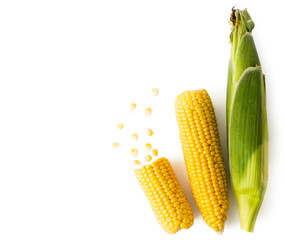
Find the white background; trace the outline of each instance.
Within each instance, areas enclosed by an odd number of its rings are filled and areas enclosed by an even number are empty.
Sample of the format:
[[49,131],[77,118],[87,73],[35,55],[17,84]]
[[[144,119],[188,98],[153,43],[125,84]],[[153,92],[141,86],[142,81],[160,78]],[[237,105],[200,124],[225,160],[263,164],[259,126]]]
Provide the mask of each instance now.
[[[12,1],[1,1],[0,10],[0,217],[0,239],[154,239],[259,239],[263,237],[286,236],[287,197],[286,192],[287,169],[286,152],[286,29],[286,8],[283,1],[179,1],[139,0],[65,1],[61,0],[39,1]],[[264,201],[257,220],[254,233],[250,234],[240,229],[237,209],[229,180],[230,208],[223,235],[219,236],[205,224],[194,202],[185,171],[174,111],[174,100],[181,91],[204,88],[209,92],[214,104],[226,163],[225,100],[228,62],[230,51],[229,35],[230,29],[228,22],[231,9],[235,5],[241,9],[247,7],[256,25],[253,33],[266,79],[270,140],[269,182]],[[151,141],[159,150],[159,155],[169,159],[190,202],[195,216],[195,224],[189,229],[180,231],[174,235],[169,235],[160,228],[133,174],[133,159],[129,152],[133,144],[128,136],[135,130],[140,134],[139,148],[146,141],[143,137],[145,127],[152,127],[155,133]],[[152,106],[153,114],[148,120],[142,112],[146,106]],[[130,102],[137,102],[138,108],[134,114],[129,114],[128,110]],[[150,90],[156,86],[159,90],[159,97],[152,97]],[[110,145],[116,140],[123,145],[114,151]],[[122,121],[125,125],[124,130],[117,130],[114,125]]]

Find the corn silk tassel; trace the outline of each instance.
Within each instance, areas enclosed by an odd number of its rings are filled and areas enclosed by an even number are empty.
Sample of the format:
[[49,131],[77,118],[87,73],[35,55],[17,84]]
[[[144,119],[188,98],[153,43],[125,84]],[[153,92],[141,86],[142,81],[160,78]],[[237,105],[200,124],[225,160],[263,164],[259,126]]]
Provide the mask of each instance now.
[[266,103],[265,80],[251,31],[254,27],[254,23],[246,9],[242,11],[233,9],[230,20],[232,27],[230,38],[232,47],[228,73],[227,98],[227,103],[226,107],[227,115],[227,130],[229,159],[232,184],[238,206],[241,228],[252,233],[257,216],[262,203],[267,184],[268,176],[268,137],[267,122]]

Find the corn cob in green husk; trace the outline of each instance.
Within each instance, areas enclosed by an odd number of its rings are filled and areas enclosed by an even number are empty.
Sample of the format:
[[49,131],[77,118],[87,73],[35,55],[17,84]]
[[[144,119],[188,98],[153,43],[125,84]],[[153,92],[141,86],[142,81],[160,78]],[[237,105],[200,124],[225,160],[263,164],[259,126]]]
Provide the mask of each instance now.
[[227,124],[228,146],[231,179],[233,188],[238,206],[241,228],[249,232],[253,231],[258,212],[262,203],[267,184],[268,174],[268,135],[267,124],[266,101],[265,79],[261,67],[254,41],[251,32],[254,27],[254,23],[246,9],[242,11],[238,10],[232,9],[231,19],[232,31],[230,35],[230,39],[232,47],[228,73],[227,100],[226,110],[227,112]]

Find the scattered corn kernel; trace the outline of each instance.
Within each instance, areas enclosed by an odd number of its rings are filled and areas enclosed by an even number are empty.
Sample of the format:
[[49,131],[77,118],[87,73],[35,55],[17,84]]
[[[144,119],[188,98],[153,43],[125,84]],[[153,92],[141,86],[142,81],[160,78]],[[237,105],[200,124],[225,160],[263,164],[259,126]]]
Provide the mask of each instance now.
[[152,89],[154,96],[157,96],[158,94],[158,89],[156,88],[154,88]]
[[133,102],[130,106],[130,111],[131,111],[135,110],[136,106],[135,102],[134,104]]
[[113,143],[112,144],[112,148],[118,148],[119,146],[119,144],[115,142]]
[[146,155],[145,157],[145,161],[149,162],[150,160],[151,162],[152,158],[150,155]]
[[138,135],[134,133],[134,134],[131,135],[131,138],[136,141],[138,140]]
[[132,149],[131,152],[134,157],[137,157],[138,152],[137,149]]
[[146,143],[145,148],[146,146],[147,151],[149,151],[152,147],[150,143]]
[[147,132],[148,136],[152,136],[153,135],[153,131],[151,129],[147,129]]
[[124,125],[122,123],[118,123],[120,124],[117,124],[117,128],[119,129],[123,129]]
[[146,115],[149,116],[151,115],[151,108],[146,108],[145,111]]
[[138,160],[134,160],[134,165],[140,165],[142,163]]
[[158,154],[158,150],[156,149],[152,149],[152,153],[155,158]]

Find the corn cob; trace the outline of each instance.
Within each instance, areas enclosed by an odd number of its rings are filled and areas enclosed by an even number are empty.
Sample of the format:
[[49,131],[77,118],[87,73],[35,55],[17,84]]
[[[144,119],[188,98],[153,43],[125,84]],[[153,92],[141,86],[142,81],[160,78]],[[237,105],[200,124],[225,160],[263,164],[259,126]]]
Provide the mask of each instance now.
[[190,228],[193,224],[193,215],[192,210],[182,189],[178,182],[174,172],[169,162],[166,158],[160,158],[150,164],[142,166],[141,168],[134,171],[138,181],[142,188],[150,204],[155,215],[157,220],[164,230],[169,233],[174,233],[180,229],[186,229]]
[[211,100],[205,89],[194,91],[186,91],[179,95],[176,100],[176,115],[178,123],[181,142],[187,171],[195,201],[200,210],[202,215],[208,226],[217,231],[222,231],[228,210],[229,206],[228,193],[225,168],[222,153],[216,119]]
[[268,138],[265,87],[265,78],[262,72],[259,59],[253,38],[251,32],[254,27],[254,23],[246,9],[242,11],[233,9],[231,16],[232,31],[230,35],[230,39],[232,46],[228,74],[227,101],[226,107],[227,113],[227,129],[230,172],[233,188],[238,206],[241,228],[247,231],[253,231],[258,212],[262,203],[267,184],[268,174]]

